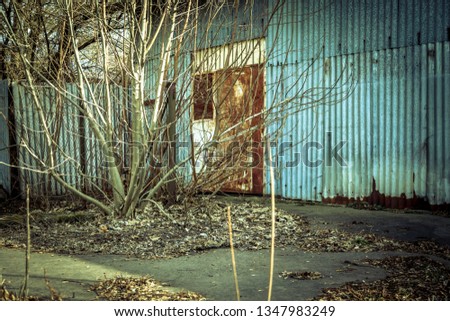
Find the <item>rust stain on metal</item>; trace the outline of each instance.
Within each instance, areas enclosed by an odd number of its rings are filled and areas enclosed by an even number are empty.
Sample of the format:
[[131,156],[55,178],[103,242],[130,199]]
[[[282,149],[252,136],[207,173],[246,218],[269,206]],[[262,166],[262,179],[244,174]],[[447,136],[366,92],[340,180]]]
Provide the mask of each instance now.
[[252,77],[254,86],[256,90],[252,92],[253,98],[253,115],[258,115],[252,119],[251,124],[252,127],[258,126],[258,130],[253,132],[252,140],[255,147],[254,152],[254,157],[253,161],[255,165],[252,171],[253,189],[253,193],[259,194],[263,194],[264,186],[264,150],[262,142],[262,135],[264,128],[263,120],[261,115],[263,111],[265,98],[264,93],[264,81],[263,66],[256,66],[252,68]]
[[413,190],[413,198],[407,198],[403,192],[400,196],[390,196],[379,192],[376,187],[376,182],[374,178],[372,180],[372,191],[370,195],[359,198],[347,197],[339,195],[328,198],[322,198],[322,203],[347,205],[353,203],[367,203],[371,205],[379,205],[386,208],[399,209],[419,209],[435,211],[443,211],[450,212],[450,204],[443,203],[445,204],[434,205],[430,204],[428,200],[422,197],[418,197]]

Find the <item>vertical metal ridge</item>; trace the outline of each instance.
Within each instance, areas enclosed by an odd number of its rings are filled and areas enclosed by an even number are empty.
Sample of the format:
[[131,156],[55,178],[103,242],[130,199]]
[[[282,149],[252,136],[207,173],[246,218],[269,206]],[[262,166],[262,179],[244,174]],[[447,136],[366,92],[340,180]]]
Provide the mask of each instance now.
[[10,164],[9,145],[10,147],[9,136],[9,110],[8,87],[8,81],[4,80],[0,80],[0,184],[9,195],[11,192],[11,184],[10,167],[4,164]]

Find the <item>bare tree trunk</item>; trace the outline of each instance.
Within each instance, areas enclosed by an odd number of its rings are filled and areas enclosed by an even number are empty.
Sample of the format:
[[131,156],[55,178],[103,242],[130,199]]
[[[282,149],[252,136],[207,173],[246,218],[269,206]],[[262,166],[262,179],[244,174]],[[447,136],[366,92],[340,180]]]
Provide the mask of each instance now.
[[[168,103],[167,101],[168,109],[167,125],[168,127],[168,169],[171,170],[175,168],[176,160],[176,142],[175,138],[176,130],[176,117],[175,113],[176,103],[176,90],[175,83],[170,83],[167,91]],[[177,198],[177,188],[176,179],[175,175],[171,175],[167,184],[168,196],[168,200],[170,204],[176,203]]]

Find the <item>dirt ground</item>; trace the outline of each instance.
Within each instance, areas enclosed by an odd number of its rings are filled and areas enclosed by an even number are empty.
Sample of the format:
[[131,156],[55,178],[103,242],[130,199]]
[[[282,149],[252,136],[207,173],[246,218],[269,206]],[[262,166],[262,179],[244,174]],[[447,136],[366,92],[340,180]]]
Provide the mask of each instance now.
[[[439,263],[443,268],[433,280],[443,285],[438,299],[449,298],[448,281],[450,258],[447,251],[450,246],[450,218],[421,211],[390,211],[357,209],[339,206],[310,205],[291,201],[278,201],[277,206],[293,216],[301,216],[309,225],[309,230],[326,229],[358,236],[374,235],[409,244],[423,244],[418,242],[433,242],[441,251],[427,251],[427,247],[399,247],[392,250],[340,251],[337,244],[330,250],[308,250],[307,239],[301,248],[287,244],[276,248],[273,300],[307,300],[318,299],[325,289],[342,287],[347,284],[371,284],[390,277],[391,271],[380,265],[369,264],[370,260],[377,260],[389,257],[423,257]],[[118,276],[132,277],[149,276],[163,283],[171,291],[187,290],[199,293],[209,300],[236,300],[230,252],[226,246],[217,246],[198,251],[188,252],[181,256],[164,258],[153,258],[103,253],[72,254],[52,253],[37,250],[32,254],[30,272],[30,294],[46,299],[49,295],[49,287],[56,289],[64,300],[97,300],[97,294],[90,288],[99,281]],[[266,300],[269,270],[269,249],[250,250],[244,246],[235,250],[241,300]],[[0,279],[6,280],[6,287],[12,291],[18,291],[23,278],[25,250],[0,243]],[[268,206],[268,200],[263,198],[221,198],[228,202],[256,202]],[[316,274],[318,278],[300,279],[301,273]],[[332,241],[338,244],[340,233]]]

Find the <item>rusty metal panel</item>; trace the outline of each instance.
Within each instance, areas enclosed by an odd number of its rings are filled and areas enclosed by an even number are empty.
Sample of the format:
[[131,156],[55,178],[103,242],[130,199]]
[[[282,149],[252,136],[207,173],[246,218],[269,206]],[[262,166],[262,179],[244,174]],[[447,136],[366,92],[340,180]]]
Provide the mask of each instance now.
[[10,165],[9,144],[9,116],[8,112],[9,108],[8,93],[8,82],[5,80],[0,80],[0,184],[3,189],[9,194],[11,193],[11,182],[10,167],[7,165]]
[[[261,193],[263,181],[263,166],[262,162],[263,158],[261,140],[261,132],[263,129],[260,116],[252,117],[258,114],[263,109],[264,97],[263,77],[261,76],[259,64],[242,68],[227,70],[222,73],[216,73],[216,81],[221,83],[218,91],[217,120],[217,129],[219,133],[225,133],[219,137],[222,142],[220,148],[226,153],[232,153],[232,149],[234,145],[238,150],[237,154],[232,154],[232,167],[228,168],[230,175],[227,180],[222,189],[223,191],[240,192]],[[250,144],[243,152],[242,148],[250,141]],[[252,132],[253,126],[259,126],[258,130]],[[249,148],[253,151],[250,153],[246,152]],[[230,142],[227,137],[233,138]]]
[[[193,109],[192,130],[196,146],[194,150],[195,156],[196,172],[206,181],[202,183],[205,190],[218,190],[229,192],[237,192],[262,194],[264,181],[263,174],[263,147],[261,143],[263,127],[260,113],[264,107],[264,78],[261,64],[232,69],[227,69],[200,75],[194,76]],[[202,150],[205,145],[213,140],[216,142],[213,148],[209,150],[209,161]],[[213,114],[204,111],[212,106],[213,102]],[[220,176],[219,181],[214,180],[215,176]],[[226,179],[225,184],[222,178]]]
[[[265,53],[265,39],[252,39],[247,41],[238,42],[217,47],[198,50],[194,52],[192,65],[193,81],[192,91],[193,101],[193,133],[195,137],[216,135],[220,141],[213,157],[223,162],[230,155],[229,163],[222,171],[228,173],[228,181],[221,190],[231,192],[240,192],[262,194],[264,181],[263,168],[263,147],[261,143],[263,129],[260,112],[264,109],[264,71],[263,64]],[[203,164],[203,155],[197,155],[197,164],[196,171],[201,171],[198,167]],[[248,129],[259,126],[260,128],[249,135],[243,135]],[[243,146],[247,146],[249,153],[235,153]],[[209,110],[213,102],[214,109],[212,119]],[[207,190],[213,190],[217,187],[211,186]],[[198,154],[198,145],[193,152]],[[214,179],[209,179],[211,184],[214,184]],[[204,120],[214,119],[213,123]],[[248,166],[251,162],[253,166]]]
[[193,81],[193,121],[205,119],[214,119],[213,93],[213,73],[206,73],[205,74],[195,75]]

